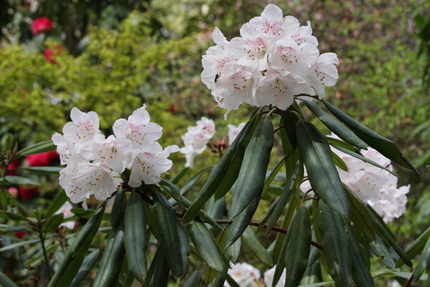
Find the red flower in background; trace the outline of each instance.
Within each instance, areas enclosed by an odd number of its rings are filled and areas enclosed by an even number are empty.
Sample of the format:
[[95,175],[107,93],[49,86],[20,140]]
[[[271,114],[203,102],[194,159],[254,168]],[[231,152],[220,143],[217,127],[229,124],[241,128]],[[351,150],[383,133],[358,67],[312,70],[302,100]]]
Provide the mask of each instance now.
[[55,151],[51,151],[42,153],[37,154],[33,154],[28,156],[26,156],[26,159],[28,166],[48,166],[52,160],[54,160],[58,158],[58,153]]
[[60,55],[62,50],[62,46],[53,46],[55,47],[45,48],[44,52],[44,56],[47,61],[51,63],[56,64],[56,62],[54,58],[59,55]]
[[19,195],[23,200],[28,201],[32,199],[35,195],[37,195],[39,190],[38,187],[37,187],[19,186],[18,191],[19,189]]
[[9,171],[5,174],[8,175],[16,175],[16,171],[13,169],[15,169],[19,168],[20,164],[21,163],[17,160],[11,162],[10,163],[7,168],[8,170]]
[[14,236],[20,239],[22,239],[24,237],[25,233],[25,231],[18,231],[20,232],[16,232],[15,231]]
[[42,32],[47,30],[51,30],[53,28],[52,23],[52,22],[49,18],[45,17],[39,17],[41,18],[36,18],[33,22],[31,26],[31,28],[33,35],[36,35]]

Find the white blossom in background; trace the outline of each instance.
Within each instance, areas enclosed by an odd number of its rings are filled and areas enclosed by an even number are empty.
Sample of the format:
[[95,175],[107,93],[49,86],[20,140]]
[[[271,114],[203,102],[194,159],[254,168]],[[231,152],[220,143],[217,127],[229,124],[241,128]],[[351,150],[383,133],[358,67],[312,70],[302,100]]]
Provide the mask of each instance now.
[[[259,270],[249,264],[244,262],[245,263],[235,263],[237,264],[230,263],[230,268],[228,271],[228,275],[241,287],[257,287],[261,286],[260,281],[261,274]],[[224,284],[225,287],[231,287],[226,281]]]
[[143,184],[156,184],[161,181],[160,174],[165,172],[172,167],[172,163],[167,157],[173,152],[179,151],[178,146],[170,146],[164,149],[156,142],[162,136],[162,127],[155,123],[151,122],[145,104],[126,119],[119,119],[114,123],[113,130],[115,135],[111,135],[106,138],[99,130],[99,122],[98,115],[94,112],[84,113],[74,107],[71,112],[72,122],[67,123],[63,129],[63,135],[55,133],[52,138],[63,165],[68,165],[60,172],[59,183],[73,203],[83,202],[83,207],[87,209],[86,200],[94,195],[97,200],[105,200],[112,195],[123,181],[121,174],[127,169],[131,169],[129,185],[133,187],[138,187]]
[[203,117],[202,116],[201,120],[197,121],[196,126],[188,127],[188,131],[181,137],[184,143],[184,147],[180,148],[180,152],[186,156],[186,162],[185,166],[192,168],[195,156],[202,153],[206,150],[209,141],[215,133],[215,124],[213,120]]
[[233,144],[232,143],[236,138],[243,128],[245,127],[246,123],[242,123],[237,126],[229,124],[228,125],[228,135],[229,145]]
[[[360,151],[362,155],[372,161],[386,168],[387,170],[382,169],[338,150],[334,148],[331,149],[335,153],[344,161],[348,168],[348,171],[337,168],[340,177],[343,183],[349,187],[363,202],[369,205],[382,217],[385,222],[390,222],[395,218],[399,218],[406,210],[407,198],[406,194],[409,192],[410,186],[405,186],[397,187],[397,177],[393,174],[388,172],[393,170],[390,160],[385,157],[376,150],[368,146],[368,149]],[[309,181],[305,181],[300,187],[303,193],[307,191],[311,188]],[[338,137],[333,134],[330,136],[339,139]]]
[[[71,211],[71,209],[74,207],[67,201],[53,214],[58,214],[63,213],[64,219],[72,217],[74,215]],[[60,224],[59,227],[61,227],[63,226],[71,230],[76,226],[76,221],[67,221]]]
[[338,77],[338,72],[336,66],[339,62],[337,56],[333,53],[319,53],[317,40],[312,34],[312,29],[308,21],[306,26],[301,26],[298,20],[291,16],[283,16],[282,10],[274,4],[268,4],[259,17],[255,17],[241,27],[240,36],[228,41],[217,27],[213,32],[212,37],[216,45],[209,48],[202,58],[203,71],[201,75],[202,81],[211,91],[219,106],[229,111],[238,109],[241,103],[245,102],[254,106],[274,105],[281,109],[287,109],[293,102],[295,96],[301,94],[317,94],[321,99],[324,95],[326,86],[334,86]]
[[[265,286],[270,287],[272,287],[274,275],[275,273],[276,266],[274,266],[274,267],[268,270],[264,273],[264,280]],[[284,269],[284,270],[276,285],[273,286],[274,287],[281,287],[285,286],[286,276],[286,269]]]

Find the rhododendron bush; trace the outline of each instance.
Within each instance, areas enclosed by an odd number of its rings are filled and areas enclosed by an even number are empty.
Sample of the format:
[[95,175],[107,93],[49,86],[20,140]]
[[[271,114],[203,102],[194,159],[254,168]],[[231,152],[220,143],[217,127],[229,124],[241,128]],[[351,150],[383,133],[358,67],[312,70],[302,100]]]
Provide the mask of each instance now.
[[[40,283],[49,286],[78,286],[87,278],[92,278],[92,286],[166,286],[175,280],[186,286],[320,286],[331,284],[338,286],[375,286],[375,277],[394,276],[407,287],[427,279],[430,244],[429,229],[404,251],[387,223],[404,214],[409,186],[399,186],[392,164],[418,172],[392,141],[366,127],[324,99],[325,89],[338,82],[337,57],[334,52],[320,53],[310,22],[303,26],[294,16],[285,16],[279,7],[269,3],[262,13],[241,26],[240,37],[227,40],[217,27],[212,33],[214,44],[202,58],[203,71],[201,77],[220,109],[224,109],[227,132],[221,135],[212,119],[203,116],[181,136],[183,143],[163,147],[159,142],[164,132],[163,127],[153,121],[145,103],[127,117],[113,122],[111,135],[102,134],[98,113],[73,108],[70,113],[70,121],[48,141],[18,150],[11,135],[3,139],[1,185],[10,188],[22,185],[39,185],[28,178],[10,173],[10,164],[25,157],[28,166],[13,169],[56,174],[63,190],[52,199],[47,210],[38,210],[22,215],[14,210],[16,191],[2,195],[0,216],[11,221],[3,230],[39,233],[37,242],[41,247],[38,262],[26,262],[40,267]],[[209,149],[221,159],[213,166],[200,171],[194,168],[194,162]],[[228,122],[232,114],[245,104],[256,108],[247,121],[236,126]],[[55,147],[62,168],[46,167]],[[250,253],[258,268],[242,260],[244,252]],[[17,286],[2,273],[0,283],[6,286]],[[183,161],[173,162],[169,157],[176,152],[183,154]],[[81,216],[87,219],[78,232],[74,232]],[[172,165],[184,167],[178,174],[171,171]],[[326,136],[319,129],[323,125],[332,133]],[[224,138],[218,142],[211,142],[216,135]],[[420,254],[414,269],[411,261]]]

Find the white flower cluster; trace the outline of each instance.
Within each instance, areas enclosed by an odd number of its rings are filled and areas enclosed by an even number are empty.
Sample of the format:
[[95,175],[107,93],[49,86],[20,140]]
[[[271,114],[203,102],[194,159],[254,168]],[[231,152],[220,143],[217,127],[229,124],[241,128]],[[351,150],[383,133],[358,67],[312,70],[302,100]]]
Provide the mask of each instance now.
[[279,108],[285,110],[292,104],[295,96],[301,94],[318,94],[321,99],[324,95],[326,86],[334,86],[338,77],[337,67],[333,64],[338,64],[338,59],[335,53],[319,53],[317,39],[312,35],[312,31],[309,21],[307,26],[300,26],[299,22],[295,17],[289,16],[284,17],[281,9],[273,4],[268,4],[260,17],[255,17],[241,27],[240,32],[241,37],[237,37],[228,42],[218,27],[213,32],[213,39],[216,45],[209,48],[202,59],[203,71],[201,75],[203,83],[210,89],[219,106],[228,110],[236,110],[243,101],[257,107],[268,105],[274,105]]
[[[237,264],[230,263],[230,268],[228,271],[228,275],[241,287],[261,287],[263,286],[272,287],[273,279],[276,267],[275,265],[272,269],[267,270],[264,274],[264,283],[262,282],[261,277],[260,271],[251,265],[245,262],[243,263],[235,263]],[[286,277],[286,273],[285,268],[278,282],[274,287],[280,287],[285,285]],[[231,287],[226,281],[223,287]]]
[[[397,187],[397,177],[389,172],[336,149],[332,147],[332,151],[335,153],[344,161],[348,168],[348,172],[337,167],[342,182],[348,186],[363,202],[369,205],[383,218],[385,222],[389,222],[396,218],[400,217],[406,210],[407,199],[406,194],[409,192],[410,186]],[[365,157],[392,171],[391,161],[374,149],[369,147],[367,150],[362,150],[361,154]],[[308,181],[301,185],[301,189],[304,193],[311,188]],[[331,136],[339,139],[335,135]]]
[[[188,130],[186,134],[181,137],[183,141],[185,146],[179,151],[184,154],[186,158],[186,162],[185,166],[192,168],[193,166],[195,156],[204,152],[206,149],[210,139],[212,138],[215,133],[215,125],[214,121],[205,117],[202,117],[201,120],[197,121],[196,126],[188,127]],[[246,124],[247,123],[242,123],[237,126],[229,124],[228,127],[228,134],[229,144],[231,144]]]
[[180,152],[186,156],[186,162],[185,166],[192,168],[195,156],[202,153],[206,150],[209,141],[215,133],[215,125],[214,121],[205,117],[202,117],[201,120],[197,121],[196,126],[189,127],[187,133],[184,135],[182,137],[185,147],[181,148]]
[[60,155],[61,165],[67,165],[60,173],[60,185],[65,189],[66,193],[73,203],[83,202],[83,207],[87,208],[86,201],[93,194],[97,200],[104,200],[112,195],[123,181],[120,175],[127,169],[131,170],[128,184],[132,187],[139,187],[142,183],[153,184],[160,182],[160,174],[165,172],[172,167],[172,161],[167,159],[170,153],[179,151],[178,146],[170,146],[163,150],[162,146],[156,141],[162,136],[162,127],[155,123],[151,122],[145,104],[126,119],[118,119],[113,126],[114,134],[106,138],[99,130],[99,119],[97,113],[93,112],[84,113],[74,107],[71,112],[72,122],[68,122],[63,128],[63,135],[56,133],[51,137],[57,147],[57,151]]

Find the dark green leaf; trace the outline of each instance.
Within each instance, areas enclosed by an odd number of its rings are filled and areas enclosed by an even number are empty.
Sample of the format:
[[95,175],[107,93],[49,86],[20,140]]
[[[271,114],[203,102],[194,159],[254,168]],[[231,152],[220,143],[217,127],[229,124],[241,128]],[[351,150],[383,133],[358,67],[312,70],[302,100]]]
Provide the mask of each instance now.
[[242,234],[251,221],[254,214],[258,206],[260,199],[260,194],[257,194],[252,200],[250,204],[240,213],[227,228],[228,232],[225,245],[225,248],[227,248],[237,240]]
[[264,263],[269,266],[273,266],[273,261],[271,256],[270,254],[265,247],[261,244],[260,240],[253,230],[249,225],[245,230],[241,237],[246,246],[248,247],[255,257],[262,261]]
[[124,251],[124,238],[125,236],[123,231],[119,230],[115,235],[115,236],[109,239],[105,249],[102,257],[97,275],[92,286],[103,287],[115,286],[118,279],[118,276],[121,270],[125,252]]
[[81,281],[89,274],[91,270],[99,259],[100,251],[97,249],[88,254],[85,258],[78,272],[74,278],[70,286],[69,287],[81,286]]
[[236,183],[233,191],[232,204],[229,210],[229,218],[232,219],[239,215],[262,190],[264,184],[268,163],[269,163],[271,150],[273,146],[273,126],[270,120],[266,119],[259,123],[249,144],[245,151],[244,157]]
[[63,167],[44,166],[39,166],[41,167],[20,167],[19,170],[24,170],[36,173],[45,174],[51,174],[58,175],[59,173],[63,168]]
[[221,250],[218,244],[212,234],[202,222],[193,221],[187,225],[191,238],[197,250],[199,255],[205,260],[210,267],[219,272],[221,272],[227,268],[222,257]]
[[[428,228],[427,228],[425,232],[424,232],[409,246],[408,247],[405,252],[408,258],[411,260],[423,250],[429,237],[430,237],[430,227]],[[403,261],[399,259],[396,263],[396,268],[397,268],[403,265]]]
[[332,158],[331,150],[326,139],[318,130],[315,126],[308,122],[304,121],[299,121],[296,126],[298,143],[307,171],[310,183],[315,193],[331,208],[348,217],[350,213],[350,208],[347,196]]
[[17,285],[2,272],[0,272],[0,285],[4,287],[18,287],[18,285]]
[[286,282],[285,286],[298,286],[308,265],[308,259],[310,251],[311,238],[312,234],[311,229],[310,216],[307,207],[302,204],[298,209],[295,216],[292,220],[287,235],[287,243],[285,255],[285,261],[286,275]]
[[[184,242],[184,235],[186,237],[182,227],[176,218],[176,214],[175,210],[165,198],[158,192],[153,192],[154,206],[160,239],[160,245],[165,251],[166,259],[171,270],[174,275],[179,278],[183,278],[187,272],[189,249],[188,242]],[[185,244],[188,246],[181,246]]]
[[49,217],[43,225],[42,230],[42,232],[46,233],[51,232],[56,230],[63,221],[64,216],[63,213],[58,213],[60,214],[53,215]]
[[139,282],[143,283],[147,272],[146,271],[147,264],[146,257],[146,252],[148,245],[146,230],[146,217],[144,205],[142,199],[138,193],[133,190],[127,201],[126,211],[125,212],[124,225],[126,234],[124,243],[126,252],[127,261],[131,272]]
[[348,229],[345,228],[345,222],[346,218],[341,214],[332,209],[322,201],[319,201],[318,205],[319,211],[319,223],[318,228],[322,238],[322,245],[329,269],[329,272],[338,286],[342,286],[347,287],[353,285],[352,274],[352,264],[353,264],[351,255],[352,246],[349,238]]
[[5,176],[4,179],[5,180],[10,184],[21,185],[28,185],[35,186],[39,186],[41,185],[37,182],[29,178],[18,176],[14,176],[8,175],[10,176]]
[[351,131],[341,124],[330,115],[324,111],[320,108],[319,108],[317,104],[311,101],[303,100],[306,105],[321,121],[325,125],[333,132],[346,142],[361,149],[367,149],[366,143],[364,142]]
[[104,201],[102,205],[95,211],[93,215],[90,219],[85,225],[74,240],[70,247],[68,249],[61,263],[53,277],[50,282],[48,286],[68,286],[72,282],[80,267],[82,263],[85,258],[85,256],[102,220],[106,203],[108,201]]
[[56,147],[52,141],[43,141],[45,142],[40,142],[27,147],[19,151],[18,151],[17,155],[20,156],[26,156],[28,155],[41,153],[51,151],[56,149]]
[[68,198],[65,192],[61,191],[59,191],[55,196],[50,203],[46,212],[46,217],[48,218],[58,211],[67,200]]
[[423,250],[421,254],[417,265],[415,271],[414,278],[414,282],[417,282],[421,277],[424,271],[425,270],[429,271],[430,261],[430,239],[428,239]]
[[394,143],[390,140],[383,137],[372,130],[361,124],[346,114],[344,113],[328,102],[323,99],[321,100],[330,112],[346,125],[359,137],[370,146],[377,150],[386,157],[397,163],[402,166],[410,169],[417,173],[419,173],[411,163],[407,160]]

